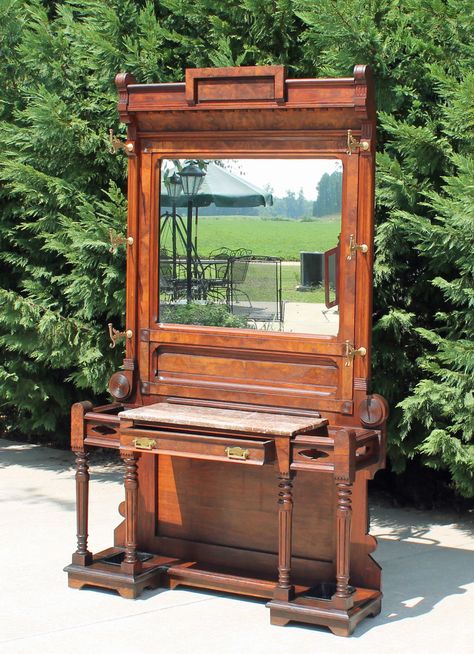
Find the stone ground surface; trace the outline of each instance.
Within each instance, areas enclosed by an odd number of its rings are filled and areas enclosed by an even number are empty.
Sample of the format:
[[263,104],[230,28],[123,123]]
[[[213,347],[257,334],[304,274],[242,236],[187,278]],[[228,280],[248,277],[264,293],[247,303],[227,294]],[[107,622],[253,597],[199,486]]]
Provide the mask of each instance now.
[[[0,439],[0,489],[1,563],[0,653],[5,654],[72,654],[89,652],[140,654],[145,651],[172,654],[296,653],[341,654],[356,652],[384,654],[474,653],[474,515],[440,514],[375,506],[372,510],[372,533],[380,538],[376,558],[384,568],[384,601],[381,615],[362,623],[350,639],[339,638],[322,628],[299,626],[274,627],[269,624],[268,610],[262,602],[187,589],[147,591],[136,601],[125,600],[111,592],[68,589],[63,567],[69,562],[75,539],[74,473],[72,453],[31,445],[24,445]],[[112,509],[122,498],[121,468],[103,460],[92,465],[90,539],[91,551],[98,551],[111,545],[111,531],[120,518]]]

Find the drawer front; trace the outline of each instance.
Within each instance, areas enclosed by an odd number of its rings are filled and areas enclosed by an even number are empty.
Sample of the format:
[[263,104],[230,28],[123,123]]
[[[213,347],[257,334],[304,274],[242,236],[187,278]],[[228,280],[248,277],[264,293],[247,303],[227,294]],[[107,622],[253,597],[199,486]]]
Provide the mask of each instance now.
[[334,469],[334,447],[330,444],[325,445],[309,443],[293,443],[291,447],[291,468],[294,470],[302,469],[303,470],[314,470],[326,472],[332,472]]
[[139,452],[150,452],[207,460],[212,460],[250,465],[261,465],[275,461],[275,445],[273,440],[232,438],[217,436],[181,433],[170,433],[130,427],[121,431],[120,443],[121,449]]
[[86,426],[85,444],[100,447],[119,448],[119,419],[115,422],[110,421],[104,422],[97,420],[90,420],[86,419]]

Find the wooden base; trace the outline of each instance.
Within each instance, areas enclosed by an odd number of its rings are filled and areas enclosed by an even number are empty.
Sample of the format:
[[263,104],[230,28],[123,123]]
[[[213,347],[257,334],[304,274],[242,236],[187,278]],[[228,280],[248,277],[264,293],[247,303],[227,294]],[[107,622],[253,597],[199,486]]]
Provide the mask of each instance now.
[[127,599],[134,599],[140,595],[145,588],[156,588],[161,586],[164,567],[170,564],[173,560],[168,557],[154,556],[142,564],[142,571],[135,575],[122,571],[121,566],[103,560],[109,557],[123,553],[123,548],[110,548],[95,555],[91,564],[83,566],[73,563],[65,567],[64,571],[68,573],[68,585],[72,588],[80,589],[86,586],[103,588],[117,591],[121,596]]
[[270,620],[272,625],[284,626],[291,621],[307,623],[327,627],[336,635],[346,637],[352,634],[356,626],[366,617],[370,616],[374,617],[380,613],[382,594],[378,591],[372,591],[364,589],[356,589],[353,599],[355,604],[349,609],[335,608],[333,600],[321,600],[314,598],[298,597],[292,602],[282,602],[275,599],[266,605],[270,610]]
[[169,567],[166,571],[165,576],[168,580],[169,588],[173,589],[180,585],[196,587],[206,589],[269,599],[273,597],[274,590],[277,585],[276,581],[248,577],[238,571],[201,565],[193,562],[180,562]]

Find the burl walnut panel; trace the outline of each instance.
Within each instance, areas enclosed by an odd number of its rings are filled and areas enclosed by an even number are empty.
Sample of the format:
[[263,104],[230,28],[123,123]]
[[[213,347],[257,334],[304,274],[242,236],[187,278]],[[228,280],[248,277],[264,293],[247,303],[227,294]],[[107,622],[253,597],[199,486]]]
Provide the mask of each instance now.
[[269,352],[260,352],[250,360],[248,351],[228,350],[217,348],[174,346],[162,346],[156,348],[152,355],[152,381],[149,387],[151,392],[167,389],[170,395],[186,395],[185,389],[195,389],[193,395],[200,392],[209,397],[213,390],[222,400],[227,389],[231,393],[233,401],[263,404],[262,394],[275,395],[285,398],[279,402],[291,406],[293,400],[305,398],[308,408],[313,408],[315,402],[328,408],[335,406],[340,402],[340,394],[343,360],[339,357],[308,355],[294,355],[290,357],[287,353]]

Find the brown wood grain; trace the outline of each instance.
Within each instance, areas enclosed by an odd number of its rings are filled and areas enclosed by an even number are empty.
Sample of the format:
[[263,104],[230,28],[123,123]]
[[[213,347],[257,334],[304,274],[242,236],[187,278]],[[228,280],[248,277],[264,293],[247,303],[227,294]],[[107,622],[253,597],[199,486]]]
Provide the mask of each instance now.
[[[381,569],[371,556],[377,542],[368,534],[367,481],[384,464],[387,410],[383,397],[366,395],[370,386],[375,136],[374,86],[369,68],[356,65],[352,78],[287,80],[282,66],[187,70],[185,83],[139,85],[126,73],[117,77],[119,115],[128,128],[128,229],[134,243],[127,246],[127,308],[122,327],[131,330],[122,370],[114,377],[110,388],[125,403],[93,408],[88,402],[74,405],[71,416],[71,446],[77,453],[77,504],[78,544],[75,561],[67,568],[70,586],[93,585],[117,589],[124,597],[134,597],[146,587],[187,585],[268,598],[272,624],[285,624],[290,620],[328,626],[335,634],[348,635],[363,618],[381,611]],[[159,194],[162,159],[274,158],[339,159],[343,168],[341,233],[338,260],[339,334],[332,336],[259,332],[254,330],[161,324],[159,314]],[[88,470],[86,449],[93,446],[119,449],[125,464],[125,500],[114,536],[115,551],[125,552],[125,561],[115,569],[87,551]],[[248,460],[228,463],[225,452],[230,445],[249,450]],[[324,599],[310,594],[312,586],[334,584],[334,596]],[[346,360],[346,340],[355,348],[365,347],[368,355]],[[369,146],[347,151],[348,129],[356,141],[365,140]],[[351,234],[358,244],[367,243],[368,253],[357,251],[348,257]],[[150,451],[141,451],[136,438],[154,440]],[[153,553],[152,563],[140,565],[138,552]]]

